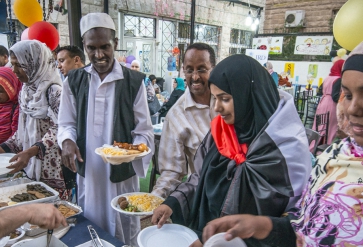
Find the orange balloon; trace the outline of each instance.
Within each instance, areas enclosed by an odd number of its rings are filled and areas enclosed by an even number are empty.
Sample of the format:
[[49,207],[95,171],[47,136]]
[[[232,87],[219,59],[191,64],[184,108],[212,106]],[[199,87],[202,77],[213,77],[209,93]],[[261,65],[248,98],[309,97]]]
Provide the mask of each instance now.
[[37,0],[15,0],[13,7],[14,7],[14,12],[19,21],[26,26],[29,27],[35,23],[35,22],[42,21],[43,17],[42,9],[40,5]]

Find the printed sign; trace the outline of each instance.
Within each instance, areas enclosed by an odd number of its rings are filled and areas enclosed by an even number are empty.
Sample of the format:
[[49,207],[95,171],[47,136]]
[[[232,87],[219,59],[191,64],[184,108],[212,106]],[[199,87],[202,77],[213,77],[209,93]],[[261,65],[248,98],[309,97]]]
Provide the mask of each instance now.
[[330,52],[332,47],[333,37],[334,36],[297,36],[296,38],[295,49],[294,54],[303,55],[329,55]]
[[266,50],[270,51],[269,52],[269,54],[282,54],[283,38],[282,36],[280,37],[271,37],[257,38],[253,38],[253,41],[252,45],[253,49]]
[[268,60],[268,51],[266,50],[247,49],[246,49],[246,55],[252,57],[258,61],[261,65],[264,65]]
[[284,71],[290,78],[294,78],[294,63],[285,63]]

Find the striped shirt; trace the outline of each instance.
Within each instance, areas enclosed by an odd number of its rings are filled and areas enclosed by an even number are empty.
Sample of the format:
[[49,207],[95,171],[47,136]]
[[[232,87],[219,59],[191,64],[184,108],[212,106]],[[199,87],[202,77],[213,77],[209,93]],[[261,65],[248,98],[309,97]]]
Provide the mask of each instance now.
[[210,121],[218,114],[213,110],[214,102],[213,96],[211,99],[210,106],[196,103],[193,99],[188,88],[186,88],[185,92],[169,111],[164,122],[159,149],[158,163],[160,174],[152,193],[165,198],[173,191],[183,178],[184,176],[195,172],[193,160],[196,152],[200,144],[210,129]]

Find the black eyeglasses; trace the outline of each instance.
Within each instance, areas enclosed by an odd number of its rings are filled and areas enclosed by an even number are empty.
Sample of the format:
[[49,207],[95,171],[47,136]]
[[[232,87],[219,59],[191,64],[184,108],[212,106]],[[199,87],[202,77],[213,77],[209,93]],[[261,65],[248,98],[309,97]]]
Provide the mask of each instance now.
[[194,71],[196,70],[187,69],[189,70],[184,70],[185,75],[187,76],[191,76],[195,73],[196,73],[200,76],[204,75],[204,74],[208,73],[209,69],[201,69]]

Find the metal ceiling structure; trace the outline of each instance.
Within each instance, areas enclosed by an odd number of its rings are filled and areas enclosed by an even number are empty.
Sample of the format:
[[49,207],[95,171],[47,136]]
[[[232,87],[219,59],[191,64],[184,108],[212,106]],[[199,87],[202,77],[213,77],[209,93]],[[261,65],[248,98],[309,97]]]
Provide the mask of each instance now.
[[262,6],[254,5],[255,4],[250,4],[247,2],[246,2],[239,0],[216,0],[214,1],[222,2],[222,1],[226,2],[230,2],[230,4],[240,4],[244,6],[249,7],[256,9],[261,9],[262,11],[263,7]]

